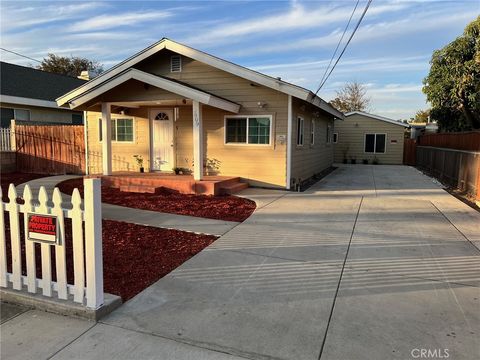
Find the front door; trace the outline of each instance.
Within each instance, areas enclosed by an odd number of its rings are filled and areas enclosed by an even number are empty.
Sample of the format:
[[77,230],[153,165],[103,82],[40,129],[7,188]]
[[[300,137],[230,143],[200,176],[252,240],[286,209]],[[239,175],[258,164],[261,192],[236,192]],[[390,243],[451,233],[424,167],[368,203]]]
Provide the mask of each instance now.
[[151,111],[150,115],[152,123],[152,129],[153,133],[152,140],[152,170],[163,171],[172,171],[174,166],[174,142],[173,119],[173,110],[157,109]]

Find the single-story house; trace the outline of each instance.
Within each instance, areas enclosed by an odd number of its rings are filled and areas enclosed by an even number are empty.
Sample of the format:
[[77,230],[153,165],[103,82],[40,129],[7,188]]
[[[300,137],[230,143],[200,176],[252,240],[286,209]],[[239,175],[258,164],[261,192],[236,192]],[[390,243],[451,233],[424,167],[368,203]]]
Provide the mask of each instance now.
[[9,127],[12,119],[42,124],[83,124],[83,112],[66,108],[59,108],[55,101],[57,97],[85,83],[86,81],[78,78],[47,72],[32,68],[26,67],[0,61],[0,110],[1,116],[0,127],[5,128]]
[[362,163],[365,159],[371,164],[375,159],[380,164],[402,164],[405,132],[409,125],[392,119],[364,112],[354,111],[345,114],[344,120],[335,122],[334,138],[335,148],[335,163],[356,161],[356,163]]
[[120,171],[139,171],[133,155],[141,155],[145,171],[172,172],[176,167],[192,172],[196,181],[202,179],[205,173],[241,177],[243,181],[256,186],[288,188],[331,166],[333,162],[333,146],[332,142],[334,119],[343,119],[343,114],[310,91],[282,80],[262,74],[168,39],[164,38],[75,89],[57,98],[57,105],[74,110],[87,112],[85,127],[88,151],[88,172],[107,175]]

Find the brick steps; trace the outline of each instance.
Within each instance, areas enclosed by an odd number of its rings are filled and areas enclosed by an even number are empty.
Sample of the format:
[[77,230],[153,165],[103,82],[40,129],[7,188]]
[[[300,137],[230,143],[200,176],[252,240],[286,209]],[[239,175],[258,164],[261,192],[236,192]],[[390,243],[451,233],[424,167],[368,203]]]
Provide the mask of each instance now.
[[214,195],[233,194],[248,187],[248,183],[240,183],[240,177],[210,176],[206,176],[202,181],[195,181],[192,176],[184,175],[177,176],[175,175],[158,175],[150,173],[142,175],[127,174],[123,175],[121,174],[102,177],[102,185],[117,188],[121,191],[127,192],[146,193],[154,193],[161,187],[174,190],[184,194],[197,194]]
[[248,183],[244,183],[238,182],[236,183],[232,183],[224,185],[222,184],[220,188],[220,194],[225,195],[229,195],[234,194],[244,189],[248,188]]

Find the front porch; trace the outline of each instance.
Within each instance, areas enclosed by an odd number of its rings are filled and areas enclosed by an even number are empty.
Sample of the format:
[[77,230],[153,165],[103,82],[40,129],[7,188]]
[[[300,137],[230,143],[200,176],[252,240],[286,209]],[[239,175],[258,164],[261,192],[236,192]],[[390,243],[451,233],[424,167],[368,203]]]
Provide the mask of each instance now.
[[248,187],[248,184],[240,182],[240,177],[216,176],[210,176],[204,175],[201,180],[195,180],[193,175],[162,174],[158,173],[114,172],[109,176],[99,175],[102,179],[102,184],[116,188],[126,192],[154,193],[162,187],[177,191],[183,194],[223,195],[233,194]]

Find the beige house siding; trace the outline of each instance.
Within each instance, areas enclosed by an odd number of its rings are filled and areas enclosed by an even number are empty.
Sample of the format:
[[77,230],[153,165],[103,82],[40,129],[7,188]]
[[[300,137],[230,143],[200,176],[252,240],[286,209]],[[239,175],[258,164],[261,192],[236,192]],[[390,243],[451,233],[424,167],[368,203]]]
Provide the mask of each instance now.
[[[292,130],[292,179],[299,180],[305,180],[327,168],[333,163],[333,152],[334,148],[332,143],[327,143],[327,125],[330,125],[333,132],[333,117],[322,112],[318,109],[298,99],[292,99],[292,106],[293,119]],[[304,120],[304,142],[303,146],[297,144],[297,118],[301,116]],[[312,118],[314,126],[314,145],[311,144],[311,132]]]
[[[241,109],[238,115],[272,115],[271,146],[249,145],[237,145],[225,144],[224,119],[226,115],[234,115],[222,110],[203,105],[204,142],[205,158],[219,160],[219,175],[232,176],[239,176],[256,186],[279,187],[286,187],[286,143],[276,142],[278,135],[287,135],[287,116],[288,96],[281,93],[188,58],[182,57],[182,71],[177,73],[170,72],[170,57],[174,53],[163,51],[134,67],[141,70],[176,79],[241,105]],[[133,143],[112,143],[113,163],[113,171],[128,170],[135,170],[136,166],[132,154],[140,154],[144,156],[146,169],[150,169],[149,148],[149,134],[148,107],[128,111],[135,116],[135,138]],[[178,117],[175,123],[175,158],[177,167],[191,168],[193,153],[192,107],[179,105]],[[102,101],[123,101],[173,99],[183,100],[176,95],[153,87],[146,87],[137,81],[131,81],[101,96]],[[93,153],[90,167],[92,172],[101,172],[101,144],[98,139],[98,119],[101,114],[89,111],[88,124],[89,152]],[[266,105],[260,107],[259,102]]]
[[74,112],[66,110],[60,109],[58,110],[54,109],[31,106],[6,103],[0,103],[0,108],[19,109],[30,110],[30,121],[35,122],[57,123],[61,123],[66,124],[72,123],[72,114],[77,114],[82,115],[82,112]]
[[[356,159],[357,163],[361,163],[364,159],[368,159],[370,163],[376,157],[380,164],[403,164],[403,158],[404,134],[405,130],[403,126],[393,124],[362,115],[358,114],[347,116],[344,121],[335,121],[335,132],[338,133],[338,141],[335,145],[335,162],[341,163],[345,155],[349,162],[352,158]],[[386,153],[364,153],[365,134],[372,133],[386,134]]]

